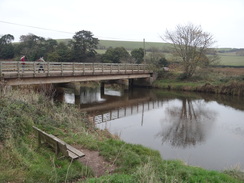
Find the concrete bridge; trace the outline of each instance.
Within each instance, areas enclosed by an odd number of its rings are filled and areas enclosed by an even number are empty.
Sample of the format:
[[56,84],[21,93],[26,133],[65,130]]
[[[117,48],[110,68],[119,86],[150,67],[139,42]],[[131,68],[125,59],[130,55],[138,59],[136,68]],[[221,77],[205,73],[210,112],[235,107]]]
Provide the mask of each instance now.
[[0,61],[0,75],[1,85],[8,86],[20,85],[39,84],[64,83],[74,82],[91,81],[119,80],[126,80],[129,82],[130,79],[144,79],[150,83],[152,80],[153,72],[149,69],[148,65],[142,64],[125,64],[103,63],[82,63],[60,62],[33,62],[29,61],[24,64],[19,61]]

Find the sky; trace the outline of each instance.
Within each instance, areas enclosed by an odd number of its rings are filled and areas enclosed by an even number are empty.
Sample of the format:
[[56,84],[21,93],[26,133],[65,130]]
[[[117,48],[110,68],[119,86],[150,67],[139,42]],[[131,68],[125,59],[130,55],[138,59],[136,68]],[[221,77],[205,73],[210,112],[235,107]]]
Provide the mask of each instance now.
[[83,30],[91,31],[95,37],[102,40],[143,41],[144,38],[146,42],[164,42],[162,39],[166,30],[173,31],[177,25],[184,25],[191,23],[197,26],[201,26],[203,31],[212,34],[216,42],[214,47],[221,48],[225,47],[232,48],[244,48],[244,0],[0,0],[0,36],[7,34],[11,34],[15,37],[15,41],[19,41],[19,36],[31,33],[45,38],[60,39],[72,38],[76,32]]

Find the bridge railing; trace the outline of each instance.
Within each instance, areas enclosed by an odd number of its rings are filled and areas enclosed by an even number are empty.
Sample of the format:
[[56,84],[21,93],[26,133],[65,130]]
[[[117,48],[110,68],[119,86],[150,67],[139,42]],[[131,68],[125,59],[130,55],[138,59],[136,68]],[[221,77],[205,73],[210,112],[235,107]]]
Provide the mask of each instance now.
[[0,61],[0,78],[25,77],[35,77],[47,75],[45,76],[67,76],[74,75],[72,76],[79,75],[112,74],[121,74],[140,73],[144,73],[149,72],[147,64],[126,64],[104,63],[80,63],[74,62],[76,63],[68,62],[39,62],[25,61],[24,64],[20,61]]

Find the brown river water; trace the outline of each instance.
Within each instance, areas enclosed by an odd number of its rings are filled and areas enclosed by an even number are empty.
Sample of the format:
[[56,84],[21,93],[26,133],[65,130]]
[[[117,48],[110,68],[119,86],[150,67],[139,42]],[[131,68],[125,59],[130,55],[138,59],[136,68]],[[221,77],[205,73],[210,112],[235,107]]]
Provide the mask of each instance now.
[[81,88],[80,95],[75,95],[73,90],[65,88],[63,98],[64,102],[77,104],[82,111],[87,111],[92,118],[97,128],[104,129],[108,129],[111,133],[119,136],[121,140],[129,143],[142,145],[159,151],[163,159],[170,160],[180,159],[189,165],[202,167],[211,170],[222,170],[236,168],[244,170],[244,98],[231,96],[196,93],[175,92],[162,90],[135,88],[127,92],[118,90],[106,89],[102,94],[98,88]]

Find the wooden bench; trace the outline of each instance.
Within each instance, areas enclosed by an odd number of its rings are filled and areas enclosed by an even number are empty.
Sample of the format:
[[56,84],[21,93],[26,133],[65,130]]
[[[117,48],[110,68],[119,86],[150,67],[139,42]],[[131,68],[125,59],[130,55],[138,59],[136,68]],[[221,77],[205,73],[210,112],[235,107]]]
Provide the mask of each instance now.
[[64,156],[71,157],[69,158],[76,159],[84,156],[86,155],[77,149],[66,143],[53,135],[47,133],[34,126],[32,127],[37,131],[38,141],[38,147],[40,147],[42,143],[43,142],[49,144],[55,150],[55,154],[57,155],[61,152]]

